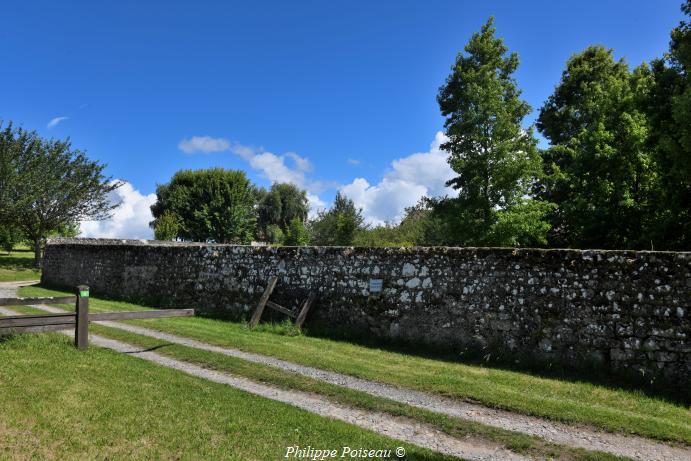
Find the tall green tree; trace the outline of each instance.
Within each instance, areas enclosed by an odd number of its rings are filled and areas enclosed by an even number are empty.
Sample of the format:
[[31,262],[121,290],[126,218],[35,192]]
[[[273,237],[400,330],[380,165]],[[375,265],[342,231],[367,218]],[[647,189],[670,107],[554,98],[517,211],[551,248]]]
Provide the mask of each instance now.
[[[440,90],[437,99],[445,122],[446,134],[450,140],[441,146],[450,153],[449,164],[458,175],[447,183],[459,192],[459,197],[440,201],[435,211],[447,225],[446,243],[466,245],[536,245],[545,243],[545,233],[549,226],[542,218],[549,208],[549,204],[532,201],[528,197],[534,178],[541,173],[541,162],[532,128],[522,128],[523,119],[532,109],[522,98],[513,75],[519,65],[518,54],[509,52],[502,39],[496,37],[491,17],[478,34],[474,33],[464,50],[457,57],[451,73]],[[539,225],[528,225],[522,222],[538,220]],[[521,232],[508,235],[513,228]],[[504,225],[508,221],[513,222],[511,226]]]
[[269,234],[268,229],[270,225],[275,225],[279,226],[284,234],[287,232],[291,222],[296,219],[300,221],[304,224],[307,219],[309,209],[307,196],[305,191],[290,183],[273,183],[269,191],[260,198],[257,208],[257,226],[260,238],[268,239]]
[[336,195],[333,207],[329,210],[320,212],[315,220],[310,223],[310,243],[314,245],[325,246],[348,246],[353,245],[355,238],[357,232],[365,227],[362,211],[356,207],[353,201],[339,192]]
[[542,134],[550,141],[551,147],[543,152],[544,175],[537,189],[540,197],[558,205],[550,217],[554,229],[550,236],[551,244],[556,246],[608,248],[635,248],[641,245],[642,229],[646,227],[651,193],[655,186],[652,162],[647,145],[647,118],[639,106],[641,94],[647,91],[650,82],[643,67],[632,73],[623,60],[615,61],[611,50],[598,46],[592,46],[569,59],[559,84],[540,110],[537,125]]
[[34,132],[28,132],[8,124],[0,132],[0,224],[9,224],[17,227],[26,238],[33,243],[36,267],[40,267],[42,258],[42,245],[46,237],[52,233],[60,234],[76,228],[80,221],[107,219],[118,203],[111,200],[111,193],[122,185],[102,173],[106,165],[88,159],[84,152],[72,148],[70,140],[43,140]]
[[[670,50],[664,57],[654,60],[651,64],[651,72],[652,84],[643,105],[649,119],[649,131],[648,146],[655,161],[656,174],[659,178],[659,186],[655,192],[653,207],[654,212],[653,227],[648,234],[646,240],[657,242],[656,247],[662,249],[691,249],[691,22],[687,21],[682,22],[671,31]],[[691,0],[687,0],[681,7],[687,17],[691,16]]]
[[251,242],[255,225],[255,206],[257,191],[248,179],[243,171],[218,168],[201,170],[182,170],[175,173],[170,182],[157,187],[157,200],[151,208],[154,219],[151,225],[155,230],[166,216],[174,216],[179,224],[175,237],[185,240],[206,242],[247,244]]
[[290,246],[306,246],[309,242],[309,234],[304,222],[304,221],[298,218],[293,218],[288,225],[285,235],[284,244]]

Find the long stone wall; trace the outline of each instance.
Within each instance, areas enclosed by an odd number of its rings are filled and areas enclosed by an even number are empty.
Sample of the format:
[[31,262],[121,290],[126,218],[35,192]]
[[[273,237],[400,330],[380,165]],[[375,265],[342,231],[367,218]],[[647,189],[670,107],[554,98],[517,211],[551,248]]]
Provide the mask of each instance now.
[[271,276],[280,277],[272,299],[293,308],[312,291],[319,296],[307,323],[451,348],[468,347],[570,365],[589,364],[682,386],[691,386],[691,253],[477,248],[431,248],[267,247],[82,239],[54,239],[47,243],[42,281],[51,286],[71,287],[84,282],[97,295],[167,307],[192,307],[209,314],[231,319],[248,318]]

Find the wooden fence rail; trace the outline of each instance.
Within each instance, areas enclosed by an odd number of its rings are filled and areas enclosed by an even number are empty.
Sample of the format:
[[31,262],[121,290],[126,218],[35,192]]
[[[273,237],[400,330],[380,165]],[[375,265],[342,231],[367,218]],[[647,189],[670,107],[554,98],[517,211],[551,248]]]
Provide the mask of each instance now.
[[177,309],[142,311],[131,311],[96,313],[89,314],[89,286],[81,285],[77,287],[77,295],[64,297],[24,298],[0,298],[0,306],[75,303],[75,313],[56,313],[33,315],[5,316],[0,317],[0,336],[28,333],[36,333],[65,330],[74,328],[74,344],[77,349],[85,351],[88,347],[88,326],[91,321],[125,320],[170,317],[185,317],[194,316],[194,309]]

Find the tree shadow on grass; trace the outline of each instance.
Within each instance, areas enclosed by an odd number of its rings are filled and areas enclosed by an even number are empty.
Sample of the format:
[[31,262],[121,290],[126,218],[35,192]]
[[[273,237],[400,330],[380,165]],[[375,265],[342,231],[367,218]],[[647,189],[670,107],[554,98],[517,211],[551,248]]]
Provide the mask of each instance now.
[[691,406],[691,388],[687,385],[666,382],[660,379],[652,381],[632,372],[610,370],[604,366],[585,363],[571,366],[555,362],[551,363],[528,358],[524,355],[513,354],[499,348],[474,349],[470,347],[448,347],[408,342],[404,340],[369,336],[352,332],[311,326],[303,331],[303,335],[313,337],[352,343],[360,346],[450,363],[477,366],[504,371],[526,373],[539,378],[555,379],[577,383],[587,383],[615,390],[621,389],[641,393],[648,397],[665,400],[678,405]]
[[0,268],[11,270],[34,270],[34,256],[32,251],[28,250],[15,250],[9,254],[0,252]]
[[[585,362],[576,366],[553,363],[526,358],[525,354],[513,354],[498,347],[482,349],[457,346],[434,346],[422,343],[413,343],[402,340],[375,336],[348,329],[324,327],[310,323],[301,331],[296,329],[284,316],[268,312],[265,320],[254,330],[282,336],[305,336],[346,342],[369,348],[377,349],[451,363],[484,367],[492,369],[528,374],[540,378],[557,379],[574,383],[587,383],[615,390],[626,390],[640,393],[651,398],[666,400],[674,404],[687,406],[691,405],[691,387],[657,380],[652,381],[633,373],[611,370],[605,366],[589,364]],[[200,317],[237,323],[243,320],[229,315],[197,309],[196,315]],[[128,300],[132,303],[153,307],[157,305],[150,300],[146,301]],[[123,300],[101,295],[101,299]],[[61,287],[53,287],[38,284],[45,288],[61,289]]]

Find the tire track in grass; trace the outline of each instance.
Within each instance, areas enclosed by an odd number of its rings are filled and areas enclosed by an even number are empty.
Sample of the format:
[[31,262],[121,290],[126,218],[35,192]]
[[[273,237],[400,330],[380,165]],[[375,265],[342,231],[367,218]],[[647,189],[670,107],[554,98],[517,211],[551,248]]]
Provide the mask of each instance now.
[[[520,461],[529,459],[510,451],[498,444],[470,437],[462,439],[455,438],[444,433],[429,425],[406,418],[378,412],[373,412],[349,407],[335,403],[319,395],[300,391],[288,390],[256,382],[243,377],[207,369],[196,365],[172,358],[119,341],[95,335],[90,335],[91,344],[134,356],[196,377],[223,384],[272,400],[288,404],[318,415],[343,421],[388,437],[462,459],[482,461]],[[16,311],[0,307],[0,315],[19,315]],[[61,332],[72,337],[72,329]],[[0,297],[8,297],[4,292],[0,290]],[[65,312],[61,309],[49,308],[57,312]],[[44,308],[48,306],[33,306]]]
[[[590,450],[596,450],[640,460],[663,461],[672,460],[691,461],[691,448],[674,447],[642,437],[604,432],[584,427],[577,427],[541,418],[514,413],[404,388],[398,387],[297,364],[269,356],[213,345],[196,340],[138,326],[108,321],[98,322],[103,325],[185,346],[229,356],[260,364],[274,367],[319,380],[433,412],[476,422],[490,426],[539,437],[552,443]],[[50,312],[64,312],[64,310],[54,307],[42,305],[34,307]]]

